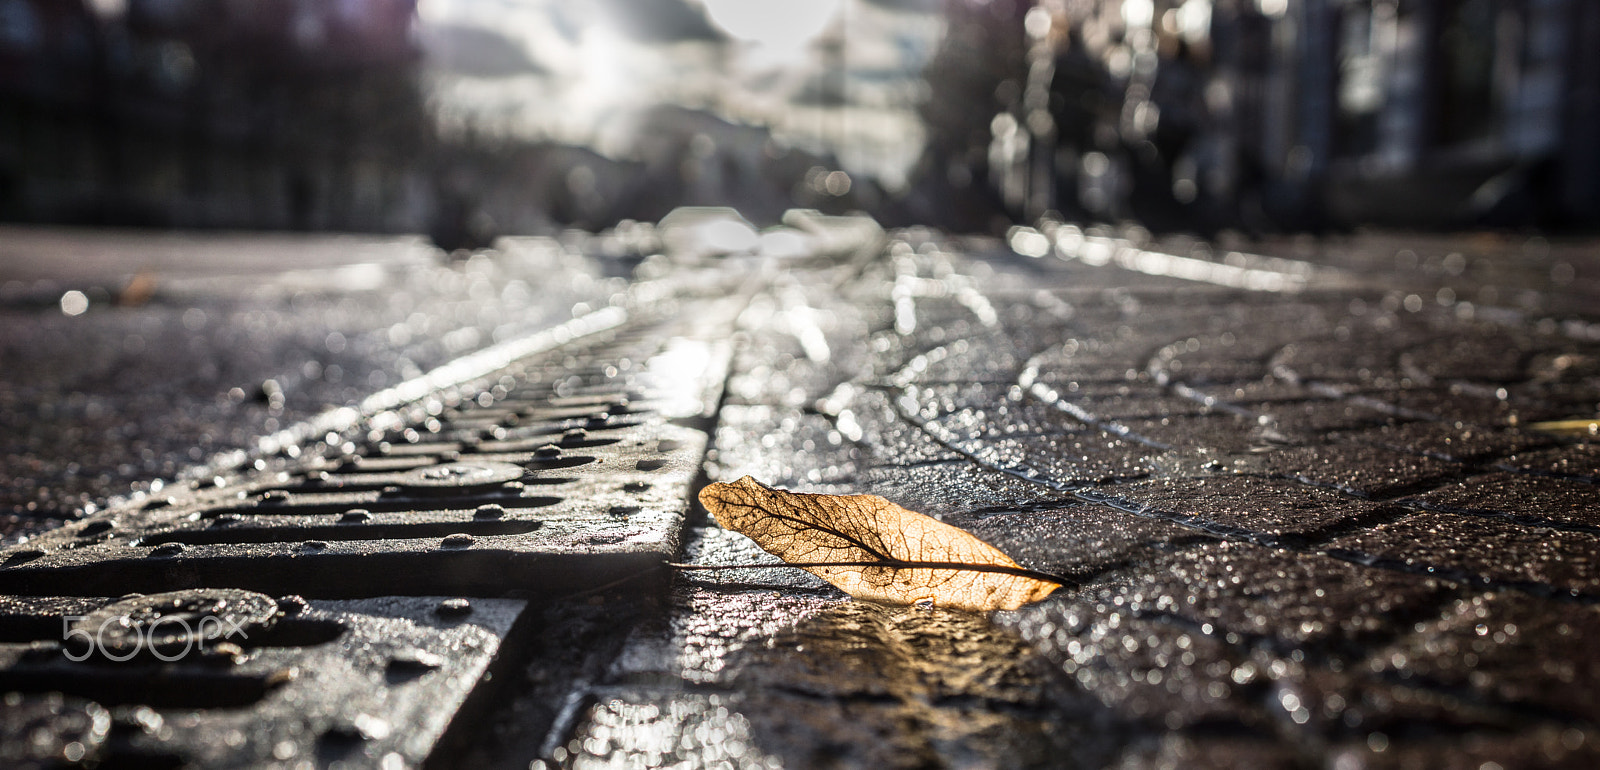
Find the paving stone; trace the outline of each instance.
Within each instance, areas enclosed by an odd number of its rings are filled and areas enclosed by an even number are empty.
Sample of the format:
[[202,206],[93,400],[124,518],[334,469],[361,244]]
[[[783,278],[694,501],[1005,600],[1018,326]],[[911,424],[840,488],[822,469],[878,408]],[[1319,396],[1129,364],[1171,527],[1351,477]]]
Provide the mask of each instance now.
[[1350,393],[1376,399],[1402,410],[1434,417],[1446,424],[1460,422],[1472,425],[1501,427],[1514,426],[1526,420],[1519,416],[1517,407],[1508,401],[1496,398],[1492,389],[1486,393],[1479,389],[1469,389],[1456,385],[1413,386],[1409,387],[1374,389],[1352,389]]
[[1296,340],[1285,345],[1273,358],[1271,365],[1275,374],[1296,380],[1387,387],[1397,384],[1405,377],[1397,360],[1399,351],[1407,342],[1391,332],[1380,334],[1368,331],[1358,336],[1352,335],[1345,338]]
[[1061,489],[1146,476],[1151,472],[1152,463],[1146,456],[1148,449],[1130,441],[1096,432],[1064,435],[1030,435],[989,438],[951,442],[954,447],[968,454],[987,467],[1006,469],[1044,483],[1049,488]]
[[1147,370],[1147,362],[1114,337],[1074,335],[1063,345],[1058,345],[1030,359],[1028,363],[1038,367],[1037,381],[1048,385],[1070,387],[1071,383],[1086,384],[1115,384],[1130,381],[1129,373],[1137,374]]
[[[1034,568],[1082,576],[1088,585],[957,631],[918,612],[860,605],[801,570],[753,569],[685,574],[662,625],[637,632],[610,677],[596,687],[568,746],[613,761],[666,761],[711,724],[701,714],[724,708],[731,741],[756,763],[1009,766],[1358,767],[1425,759],[1429,748],[1450,745],[1437,756],[1505,762],[1503,751],[1571,751],[1569,725],[1452,682],[1368,664],[1437,618],[1466,585],[1486,575],[1513,590],[1545,594],[1567,589],[1551,575],[1584,575],[1585,533],[1493,529],[1490,539],[1451,529],[1474,517],[1427,520],[1390,501],[1439,493],[1500,458],[1533,456],[1548,438],[1508,428],[1532,415],[1583,402],[1582,380],[1541,380],[1519,369],[1501,398],[1475,374],[1430,367],[1429,355],[1453,355],[1461,329],[1448,314],[1395,314],[1347,293],[1294,301],[1218,290],[1184,291],[1180,281],[1125,273],[1129,285],[1048,286],[1066,276],[1115,276],[1074,264],[1045,277],[977,269],[951,252],[937,251],[883,263],[879,293],[847,295],[876,324],[829,393],[798,383],[814,365],[795,341],[756,342],[741,363],[754,405],[734,409],[719,440],[739,468],[764,468],[812,491],[876,493],[974,531]],[[742,538],[708,526],[691,537],[689,559],[737,565],[769,559]],[[917,270],[914,332],[894,330],[895,270]],[[840,433],[856,473],[802,480],[808,468],[846,467],[836,446],[816,440],[829,426]],[[1088,489],[1148,510],[1144,516],[1072,498],[1068,489],[1092,481]],[[996,325],[952,292],[965,280],[989,297]],[[655,755],[637,743],[626,723],[664,736]],[[1548,553],[1547,575],[1531,575],[1527,554]],[[1466,333],[1467,342],[1499,338],[1486,326]],[[1023,369],[1053,397],[1022,387]],[[995,625],[1022,638],[1003,643]]]
[[1215,722],[1257,724],[1263,723],[1253,671],[1236,649],[1196,629],[1146,617],[1130,606],[1125,586],[1103,582],[1069,594],[1059,594],[999,619],[1007,627],[1013,629],[1064,673],[1119,717],[1141,721],[1170,730]]
[[[945,436],[971,440],[991,435],[1005,435],[1013,433],[1054,432],[1059,429],[1054,425],[1038,423],[1051,418],[1041,405],[1021,398],[1021,390],[1013,384],[997,383],[973,383],[969,384],[911,385],[901,389],[897,403],[904,412],[911,412],[913,403],[917,419],[937,424]],[[1079,425],[1065,428],[1069,431],[1083,431],[1086,426]]]
[[1470,478],[1429,491],[1414,498],[1415,503],[1426,508],[1456,513],[1496,516],[1532,526],[1563,524],[1592,528],[1600,532],[1600,489],[1591,483],[1517,473],[1496,472]]
[[1589,533],[1540,528],[1486,517],[1425,512],[1331,541],[1324,547],[1331,552],[1346,551],[1410,570],[1427,571],[1446,579],[1475,583],[1503,583],[1537,594],[1567,594],[1593,597],[1600,592],[1600,537]]
[[1139,746],[1120,756],[1112,767],[1118,770],[1183,770],[1187,768],[1258,768],[1265,770],[1298,768],[1303,766],[1298,752],[1279,743],[1257,737],[1178,734],[1167,734],[1152,746]]
[[1600,483],[1600,443],[1587,443],[1562,446],[1543,450],[1517,453],[1497,463],[1498,467],[1524,472],[1580,479],[1592,483]]
[[974,420],[979,423],[988,422],[997,424],[1007,422],[1003,408],[1009,408],[1012,394],[1016,391],[1014,383],[1000,383],[980,381],[926,384],[919,381],[901,388],[901,393],[915,400],[921,407],[923,416],[929,418],[951,415],[967,410],[994,410],[992,418]]
[[1152,361],[1148,368],[1153,377],[1164,383],[1182,383],[1198,387],[1220,387],[1230,384],[1257,380],[1269,375],[1269,368],[1264,361],[1256,359],[1243,359],[1220,357],[1206,358],[1197,355],[1177,357],[1169,361]]
[[1328,438],[1330,434],[1371,428],[1393,424],[1401,419],[1382,410],[1345,399],[1327,399],[1295,402],[1240,403],[1244,408],[1268,418],[1270,422],[1266,424],[1267,434],[1276,440],[1287,443],[1311,443]]
[[[1161,395],[1157,389],[1147,384],[1139,384],[1129,389],[1147,395],[1128,399],[1114,398],[1095,400],[1079,397],[1079,391],[1124,387],[1118,384],[1070,384],[1062,387],[1036,386],[1024,392],[1022,408],[1014,413],[1016,419],[1041,434],[1061,434],[1087,430],[1126,434],[1130,424],[1148,424],[1170,417],[1181,422],[1208,413],[1204,405],[1186,398],[1175,398]],[[1109,406],[1107,411],[1095,411],[1096,406]],[[1150,439],[1139,434],[1144,442]]]
[[1131,610],[1172,614],[1221,638],[1231,634],[1256,639],[1285,654],[1294,649],[1309,648],[1328,654],[1360,654],[1370,640],[1384,638],[1399,619],[1431,617],[1448,586],[1436,580],[1359,565],[1326,557],[1235,542],[1211,542],[1163,555],[1140,567],[1141,581],[1128,581],[1120,595]]
[[1383,745],[1390,751],[1404,751],[1416,745],[1428,745],[1434,736],[1461,737],[1491,735],[1508,736],[1529,732],[1541,724],[1512,708],[1482,703],[1449,690],[1421,687],[1355,669],[1335,670],[1300,666],[1290,661],[1279,666],[1268,697],[1269,708],[1298,743],[1323,755],[1331,746],[1355,744]]
[[[917,608],[887,608],[840,599],[706,586],[675,594],[682,608],[666,626],[645,626],[636,633],[611,673],[618,682],[666,676],[696,683],[705,701],[726,707],[715,727],[735,731],[727,739],[746,741],[763,754],[807,766],[822,760],[899,767],[968,762],[1033,767],[1059,763],[1060,739],[1087,731],[1062,720],[1060,700],[1073,702],[1043,675],[1048,669],[1018,639],[969,614]],[[599,703],[575,735],[583,743],[621,711],[613,704],[630,702],[626,684],[594,693]],[[641,698],[663,706],[649,716],[672,737],[658,752],[668,757],[681,748],[681,731],[658,722],[685,712],[670,690]],[[607,747],[583,745],[584,754],[607,756]],[[712,740],[690,729],[688,747]],[[1075,708],[1088,709],[1093,703],[1080,697]],[[626,713],[645,714],[643,707]]]
[[707,476],[714,481],[733,481],[748,474],[767,484],[798,490],[804,489],[805,485],[828,484],[846,481],[858,475],[866,458],[863,449],[847,442],[831,421],[821,415],[783,407],[726,405],[720,412],[714,448],[708,457]]
[[1377,503],[1353,499],[1336,491],[1314,487],[1290,480],[1218,473],[1205,478],[1166,478],[1102,487],[1101,491],[1127,501],[1204,525],[1209,525],[1279,538],[1288,535],[1302,536],[1337,528],[1355,519],[1370,519],[1387,511],[1398,515],[1404,511]]
[[1539,341],[1528,336],[1493,327],[1475,325],[1457,329],[1449,338],[1416,342],[1405,349],[1406,362],[1437,380],[1458,380],[1487,383],[1515,383],[1523,380],[1525,373],[1524,362],[1530,351],[1540,349]]
[[1600,345],[1595,345],[1592,340],[1587,344],[1571,344],[1564,341],[1559,345],[1544,344],[1543,349],[1531,356],[1527,362],[1525,372],[1529,381],[1537,383],[1563,382],[1568,383],[1593,383],[1593,379],[1600,374]]
[[[720,569],[704,571],[684,571],[679,576],[680,583],[689,589],[723,592],[731,590],[762,589],[787,592],[794,591],[816,595],[825,599],[841,599],[845,594],[822,579],[802,569],[784,566],[781,560],[767,553],[745,536],[710,523],[692,528],[684,553],[685,562],[697,565],[718,565]],[[732,565],[775,565],[770,567],[725,568]]]
[[1573,383],[1556,382],[1552,383],[1532,382],[1506,386],[1507,399],[1511,406],[1512,417],[1520,424],[1572,419],[1593,419],[1600,411],[1600,383],[1593,382]]
[[1090,387],[1081,392],[1064,396],[1070,398],[1086,412],[1100,419],[1121,421],[1131,419],[1159,419],[1163,417],[1178,415],[1194,415],[1204,412],[1204,405],[1190,399],[1165,394],[1158,388],[1123,385],[1107,386]]
[[948,704],[963,699],[1041,707],[1045,683],[1029,665],[1035,654],[1016,637],[969,613],[926,608],[887,607],[861,602],[839,602],[782,629],[740,652],[740,659],[729,666],[741,686],[756,689],[779,689],[822,696],[883,697]]
[[737,373],[731,376],[727,387],[731,404],[766,404],[799,407],[807,404],[829,391],[838,382],[825,367],[803,366],[792,356],[764,356],[773,363],[756,364],[736,359]]
[[1014,381],[1017,373],[1025,366],[1029,352],[1008,336],[982,333],[965,324],[959,324],[948,330],[946,339],[953,340],[923,354],[930,362],[916,369],[915,382],[988,382],[1009,383]]
[[813,352],[820,360],[811,360],[802,344],[791,338],[771,339],[770,335],[753,335],[745,334],[727,386],[730,404],[766,404],[796,407],[804,406],[828,393],[843,379],[849,379],[842,374],[850,369],[839,360],[850,356],[852,348],[864,347],[858,340],[823,340]]
[[1440,484],[1463,473],[1457,464],[1368,445],[1354,444],[1324,444],[1286,449],[1265,455],[1262,459],[1264,468],[1274,474],[1298,480],[1308,484],[1333,488],[1363,498],[1385,498]]
[[[1163,395],[1159,388],[1147,383],[1087,384],[1073,383],[1060,387],[1035,385],[1025,392],[1023,409],[1015,416],[1025,420],[1041,434],[1066,433],[1083,430],[1095,430],[1130,439],[1155,448],[1191,445],[1199,435],[1180,436],[1168,427],[1175,425],[1219,426],[1217,431],[1202,431],[1207,434],[1225,431],[1227,426],[1242,425],[1232,414],[1212,419],[1204,405],[1186,398]],[[1107,392],[1125,388],[1131,397],[1098,398],[1082,395],[1087,392]],[[1172,445],[1150,434],[1156,434],[1179,442]],[[1133,425],[1146,426],[1148,430],[1133,430]]]
[[573,738],[556,752],[560,765],[578,768],[670,766],[677,763],[763,768],[837,766],[895,768],[954,766],[1060,767],[1063,756],[1083,756],[1083,767],[1099,766],[1109,750],[1085,729],[1065,729],[1044,719],[1024,719],[978,708],[936,707],[891,702],[824,699],[781,693],[687,693],[669,689],[617,688],[600,691]]
[[978,409],[964,410],[935,420],[937,426],[952,436],[964,439],[1041,436],[1069,436],[1092,437],[1100,433],[1099,429],[1076,419],[1054,406],[1025,395],[1019,395],[1019,400],[1008,396],[1005,401],[981,411],[981,420]]
[[1183,415],[1165,416],[1158,419],[1126,419],[1115,421],[1132,435],[1159,446],[1200,451],[1219,457],[1250,454],[1257,448],[1267,446],[1262,434],[1262,426],[1256,419],[1223,412],[1214,412],[1207,415]]
[[910,464],[928,462],[940,462],[963,459],[961,454],[939,444],[916,426],[901,419],[889,395],[881,390],[856,391],[832,412],[841,431],[848,438],[860,444],[879,461]]
[[1328,753],[1332,767],[1380,770],[1411,768],[1440,768],[1444,770],[1483,770],[1487,768],[1588,768],[1600,761],[1600,749],[1596,749],[1597,733],[1574,727],[1549,725],[1509,734],[1499,731],[1446,735],[1402,742],[1382,732],[1373,732],[1364,741],[1330,747]]
[[[1159,373],[1164,381],[1185,383],[1199,387],[1258,380],[1270,375],[1269,357],[1283,344],[1283,338],[1275,334],[1235,321],[1224,330],[1202,332],[1172,343],[1157,351],[1149,365],[1152,375]],[[1260,313],[1261,308],[1250,308]]]
[[663,619],[637,627],[607,675],[617,682],[649,680],[655,677],[668,677],[692,683],[731,685],[749,663],[747,648],[761,646],[780,631],[796,626],[827,610],[850,603],[840,592],[777,592],[757,582],[755,589],[737,582],[718,583],[720,573],[709,573],[673,593],[673,611]]
[[1196,386],[1195,390],[1218,401],[1235,405],[1318,400],[1328,398],[1306,385],[1288,381],[1268,375],[1234,383]]
[[1454,462],[1483,462],[1515,453],[1523,453],[1553,444],[1555,440],[1550,436],[1512,428],[1499,428],[1483,425],[1468,425],[1439,422],[1412,422],[1396,425],[1387,425],[1372,430],[1356,432],[1344,437],[1351,441],[1374,444],[1402,451]]
[[1041,486],[1014,476],[979,466],[967,460],[942,463],[901,466],[878,466],[869,468],[851,484],[827,489],[832,493],[865,493],[878,494],[906,508],[938,518],[977,511],[998,511],[1032,509],[1051,501],[1069,502],[1071,498],[1067,492],[1041,493]]
[[[1024,767],[1445,767],[1593,766],[1596,755],[1595,572],[1597,541],[1585,502],[1600,463],[1592,448],[1528,431],[1528,422],[1600,412],[1591,350],[1517,317],[1477,323],[1449,311],[1402,312],[1401,295],[1371,279],[1315,286],[1300,296],[1230,290],[1057,259],[1030,262],[979,239],[948,239],[927,232],[896,234],[888,256],[840,270],[817,262],[764,273],[727,347],[733,362],[706,477],[727,480],[745,474],[802,491],[879,494],[977,533],[1027,565],[1082,581],[1020,611],[984,616],[857,603],[806,571],[752,566],[677,573],[661,606],[606,592],[529,609],[542,634],[487,747],[463,760],[463,766]],[[636,375],[633,348],[607,368],[568,357],[526,372],[538,387],[479,410],[416,416],[428,429],[330,473],[327,505],[362,492],[349,477],[398,477],[455,454],[537,464],[540,451],[594,413],[604,389]],[[585,538],[632,526],[622,503],[581,516],[547,515],[529,541],[556,536],[563,553],[605,549]],[[705,567],[771,563],[749,540],[700,521],[679,557]],[[697,316],[746,262],[699,268],[702,279],[656,312]],[[71,527],[49,554],[23,552],[0,576],[112,536]],[[484,538],[427,543],[445,567],[485,548]],[[634,427],[656,403],[631,394],[604,419]],[[300,569],[344,546],[320,537],[285,558]],[[591,506],[615,492],[573,485],[567,507]],[[449,510],[423,523],[479,526],[472,511]],[[592,589],[599,581],[556,566],[551,580]],[[562,477],[561,468],[537,466],[526,489]],[[677,541],[655,540],[649,558],[665,559]],[[511,505],[496,527],[536,515]],[[278,524],[335,527],[335,522],[281,517]],[[149,557],[181,568],[194,552]],[[412,581],[460,579],[410,571]],[[498,582],[513,572],[485,561]]]
[[1101,505],[1079,504],[1016,512],[955,513],[944,517],[946,522],[969,530],[1029,568],[1060,575],[1090,575],[1145,560],[1158,550],[1181,544],[1199,537],[1194,531],[1166,521],[1138,516]]
[[1594,724],[1600,715],[1600,691],[1580,684],[1600,680],[1600,658],[1586,653],[1600,644],[1600,607],[1578,606],[1537,597],[1502,592],[1481,593],[1452,602],[1436,619],[1417,623],[1413,632],[1374,653],[1365,666],[1390,678],[1415,679],[1432,686],[1469,691],[1486,702],[1506,705],[1537,718]]

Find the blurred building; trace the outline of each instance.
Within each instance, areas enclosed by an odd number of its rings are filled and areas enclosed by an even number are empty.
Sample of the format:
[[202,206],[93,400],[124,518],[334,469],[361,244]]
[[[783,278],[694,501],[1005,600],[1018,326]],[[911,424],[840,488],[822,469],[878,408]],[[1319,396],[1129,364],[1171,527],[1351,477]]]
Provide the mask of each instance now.
[[[1133,218],[1156,229],[1291,229],[1368,224],[1420,227],[1525,226],[1589,227],[1600,221],[1600,148],[1600,4],[1588,0],[1037,0],[1004,17],[1018,32],[1023,61],[996,79],[1000,108],[991,113],[986,158],[991,185],[1011,217],[1028,220],[1054,209],[1071,218],[1110,221]],[[951,0],[953,17],[976,7],[1000,4]],[[983,58],[1004,68],[1005,53],[987,53]]]
[[1026,172],[1029,147],[1019,149],[1014,142],[1026,135],[994,128],[995,121],[1015,123],[1016,114],[1024,111],[1021,85],[1029,69],[1028,47],[1022,24],[1032,0],[993,0],[989,2],[946,0],[944,12],[947,26],[946,36],[924,71],[928,96],[918,111],[925,126],[925,148],[911,175],[911,192],[890,221],[896,224],[930,223],[956,230],[1004,229],[1006,215],[1021,217],[1026,209],[1014,179]]
[[[786,145],[766,127],[733,123],[702,109],[643,104],[615,118],[635,122],[631,150],[621,158],[548,139],[497,133],[489,126],[446,122],[429,95],[415,0],[0,0],[0,221],[163,227],[427,232],[446,249],[486,246],[499,233],[554,232],[570,225],[598,230],[626,218],[654,220],[680,205],[737,205],[754,222],[775,224],[787,208],[804,206],[837,213],[876,204],[882,189],[839,171],[839,159]],[[492,34],[448,29],[457,45],[473,46],[468,64],[492,76],[534,68],[521,50]]]
[[428,123],[412,68],[419,54],[412,33],[416,0],[0,0],[0,219],[169,226],[391,230],[423,227],[431,184],[425,166]]

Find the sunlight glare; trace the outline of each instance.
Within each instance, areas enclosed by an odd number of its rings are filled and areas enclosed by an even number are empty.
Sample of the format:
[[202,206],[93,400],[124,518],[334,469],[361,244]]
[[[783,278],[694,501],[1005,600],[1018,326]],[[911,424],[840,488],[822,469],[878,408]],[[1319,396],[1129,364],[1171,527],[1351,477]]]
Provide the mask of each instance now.
[[768,53],[778,56],[796,56],[804,52],[806,45],[823,32],[838,10],[842,0],[806,0],[802,2],[771,2],[767,0],[703,0],[708,15],[714,23],[734,37],[770,49]]

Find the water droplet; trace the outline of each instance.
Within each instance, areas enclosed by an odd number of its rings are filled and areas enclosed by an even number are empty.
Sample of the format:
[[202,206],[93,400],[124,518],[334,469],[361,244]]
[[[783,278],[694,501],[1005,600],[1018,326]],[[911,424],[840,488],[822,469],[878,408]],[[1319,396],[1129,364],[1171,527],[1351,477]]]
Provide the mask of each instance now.
[[291,617],[296,616],[308,610],[310,607],[309,603],[302,597],[298,595],[287,595],[275,600],[279,609],[287,617]]

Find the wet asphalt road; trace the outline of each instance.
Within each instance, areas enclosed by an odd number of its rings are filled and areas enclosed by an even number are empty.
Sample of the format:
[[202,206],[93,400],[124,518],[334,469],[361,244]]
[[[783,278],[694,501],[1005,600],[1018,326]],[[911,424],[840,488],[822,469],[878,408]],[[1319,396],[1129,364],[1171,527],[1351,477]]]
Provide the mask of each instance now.
[[0,227],[0,443],[0,532],[10,538],[103,507],[107,499],[172,478],[221,451],[251,447],[256,438],[417,375],[466,353],[570,318],[579,302],[598,306],[624,286],[551,240],[518,241],[492,259],[450,260],[420,239],[289,235],[191,236]]
[[[732,261],[720,269],[728,286],[760,286],[727,333],[736,353],[705,466],[708,480],[757,479],[799,491],[871,492],[981,534],[1028,566],[1074,578],[1081,587],[995,617],[855,603],[805,573],[748,569],[679,578],[665,605],[627,595],[544,606],[539,635],[471,765],[839,767],[1591,767],[1600,761],[1600,494],[1600,451],[1582,422],[1600,414],[1600,263],[1586,246],[1519,239],[1364,238],[1237,245],[1134,241],[1064,230],[1012,240],[1027,257],[989,241],[897,232],[869,263]],[[487,343],[571,317],[574,303],[601,303],[619,287],[608,266],[546,241],[461,264],[390,245],[348,267],[300,265],[313,272],[180,267],[53,277],[48,266],[4,281],[4,500],[21,520],[72,513],[122,491]],[[748,541],[702,523],[692,531],[687,559],[712,565],[759,560]],[[66,316],[59,300],[75,288],[90,300],[87,313]]]

